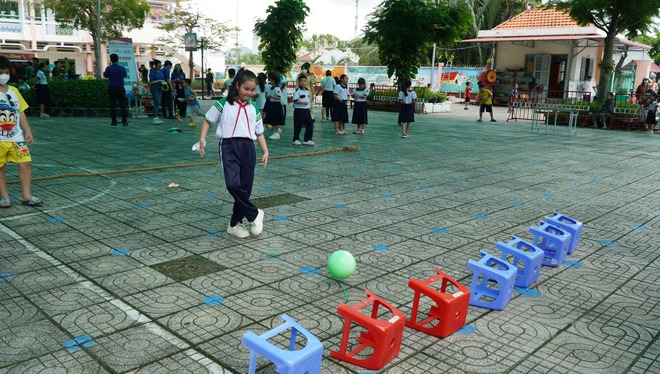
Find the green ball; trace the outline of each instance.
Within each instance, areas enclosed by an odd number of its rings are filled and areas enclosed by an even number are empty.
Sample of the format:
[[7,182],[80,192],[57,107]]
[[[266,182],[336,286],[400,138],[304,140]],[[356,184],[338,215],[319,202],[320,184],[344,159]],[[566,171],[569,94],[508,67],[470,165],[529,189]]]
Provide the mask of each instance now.
[[338,279],[346,279],[352,275],[356,268],[356,262],[352,254],[344,250],[339,250],[332,253],[328,259],[328,264],[327,264],[329,272],[332,276]]

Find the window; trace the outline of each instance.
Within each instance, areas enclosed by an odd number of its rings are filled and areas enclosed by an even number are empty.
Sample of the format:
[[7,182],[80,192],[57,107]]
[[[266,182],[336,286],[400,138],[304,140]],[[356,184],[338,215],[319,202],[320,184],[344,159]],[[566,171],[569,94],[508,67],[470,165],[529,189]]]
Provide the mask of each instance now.
[[17,0],[10,0],[6,1],[0,1],[0,19],[8,19],[19,20],[19,4]]

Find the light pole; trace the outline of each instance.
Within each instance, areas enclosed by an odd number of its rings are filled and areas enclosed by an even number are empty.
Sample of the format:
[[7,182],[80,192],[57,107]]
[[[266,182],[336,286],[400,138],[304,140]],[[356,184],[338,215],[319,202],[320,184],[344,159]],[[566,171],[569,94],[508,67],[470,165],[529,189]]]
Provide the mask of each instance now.
[[101,27],[100,23],[101,17],[100,0],[97,0],[97,22],[95,46],[96,73],[97,80],[102,78],[101,69],[101,60],[100,62],[101,55],[100,51],[101,45]]

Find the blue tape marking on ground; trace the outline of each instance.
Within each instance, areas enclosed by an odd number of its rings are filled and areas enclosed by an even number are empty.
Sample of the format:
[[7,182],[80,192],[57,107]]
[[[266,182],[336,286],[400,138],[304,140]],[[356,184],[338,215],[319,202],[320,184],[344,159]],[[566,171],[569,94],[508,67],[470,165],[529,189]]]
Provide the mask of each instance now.
[[147,209],[151,206],[147,205],[135,205],[134,207],[137,209],[141,209],[142,210]]
[[218,305],[224,302],[225,300],[222,296],[216,295],[212,295],[210,296],[204,297],[203,301],[207,304],[207,305],[212,306]]
[[314,178],[310,178],[309,181],[311,183],[318,183],[319,181],[319,179]]
[[203,234],[206,236],[210,237],[219,236],[221,235],[221,231],[207,231]]
[[540,292],[534,289],[525,288],[519,287],[515,287],[515,292],[523,296],[534,297],[540,296],[541,295]]
[[555,195],[551,193],[543,193],[543,196],[553,198],[555,197]]
[[435,227],[430,229],[431,231],[431,232],[440,234],[445,233],[449,232],[448,231],[446,228],[440,227]]
[[392,166],[387,166],[386,165],[385,170],[396,170],[396,167]]
[[652,212],[653,215],[657,217],[658,216],[660,216],[660,211],[656,211],[658,212]]
[[307,267],[299,269],[300,272],[304,274],[312,275],[320,272],[320,270],[316,268],[312,267]]
[[393,196],[393,194],[380,194],[380,197],[383,198],[392,198]]
[[272,186],[269,186],[265,185],[260,187],[262,188],[260,189],[265,190],[272,190]]
[[593,177],[592,182],[600,182],[603,180],[600,178],[594,178]]
[[490,217],[486,214],[483,214],[479,213],[481,214],[476,214],[475,217],[481,219],[489,218]]
[[58,217],[54,217],[56,218],[51,218],[47,221],[51,223],[56,223],[63,222],[64,220],[64,218]]
[[11,281],[9,280],[13,279],[14,275],[9,273],[0,273],[0,280],[7,281]]
[[456,330],[456,334],[460,334],[465,335],[474,333],[477,331],[475,327],[471,325],[467,325],[465,326],[457,331]]
[[353,176],[358,176],[362,174],[359,172],[351,172],[352,177]]
[[161,182],[161,179],[157,178],[150,178],[149,181],[154,182]]
[[465,179],[461,178],[457,178],[456,180],[455,178],[455,182],[459,182],[460,183],[465,182]]
[[423,185],[419,187],[422,189],[431,189],[432,187],[433,186]]
[[119,249],[111,252],[111,255],[115,255],[117,256],[122,255],[126,255],[130,254],[131,251],[127,249]]
[[373,245],[372,247],[374,250],[385,251],[389,249],[389,246],[381,244],[375,244],[377,245]]
[[614,176],[616,176],[620,174],[620,172],[613,172],[609,175]]
[[578,261],[574,261],[570,260],[568,261],[564,261],[564,263],[567,267],[580,268],[584,265],[580,262]]
[[203,198],[211,199],[216,198],[216,195],[212,194],[205,194],[204,193]]
[[267,255],[266,253],[266,258],[275,259],[279,259],[280,257],[280,255],[275,253],[268,253]]
[[629,225],[630,228],[634,230],[648,230],[648,228],[644,226],[633,225]]
[[522,168],[521,167],[517,167],[513,166],[515,167],[511,167],[511,170],[522,170]]
[[84,188],[95,190],[98,188],[95,186],[85,186]]
[[581,187],[574,185],[572,186],[567,187],[570,189],[577,189]]
[[524,203],[514,202],[511,204],[516,207],[523,207],[525,204]]
[[336,203],[335,208],[347,208],[348,206],[348,204],[337,204]]
[[613,247],[615,247],[619,246],[619,244],[615,242],[604,240],[603,240],[598,243],[605,246]]
[[275,220],[282,221],[286,221],[290,220],[290,217],[285,215],[277,215],[279,216],[275,216]]
[[84,335],[68,340],[63,343],[64,347],[72,351],[76,351],[84,348],[88,348],[92,346],[94,342],[91,336],[87,335]]

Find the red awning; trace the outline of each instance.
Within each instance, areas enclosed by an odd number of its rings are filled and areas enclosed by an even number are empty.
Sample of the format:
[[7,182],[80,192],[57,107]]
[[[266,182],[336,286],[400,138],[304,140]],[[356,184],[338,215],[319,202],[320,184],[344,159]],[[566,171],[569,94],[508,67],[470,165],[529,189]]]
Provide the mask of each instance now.
[[579,35],[553,35],[531,36],[502,37],[490,37],[470,39],[463,40],[463,42],[501,42],[524,41],[541,41],[564,40],[594,39],[604,39],[604,36],[596,34],[590,34],[588,35],[583,34]]
[[33,57],[34,59],[35,55],[30,53],[26,53],[4,52],[0,52],[0,55],[2,55],[6,57],[11,61],[17,62],[22,61],[30,61]]

